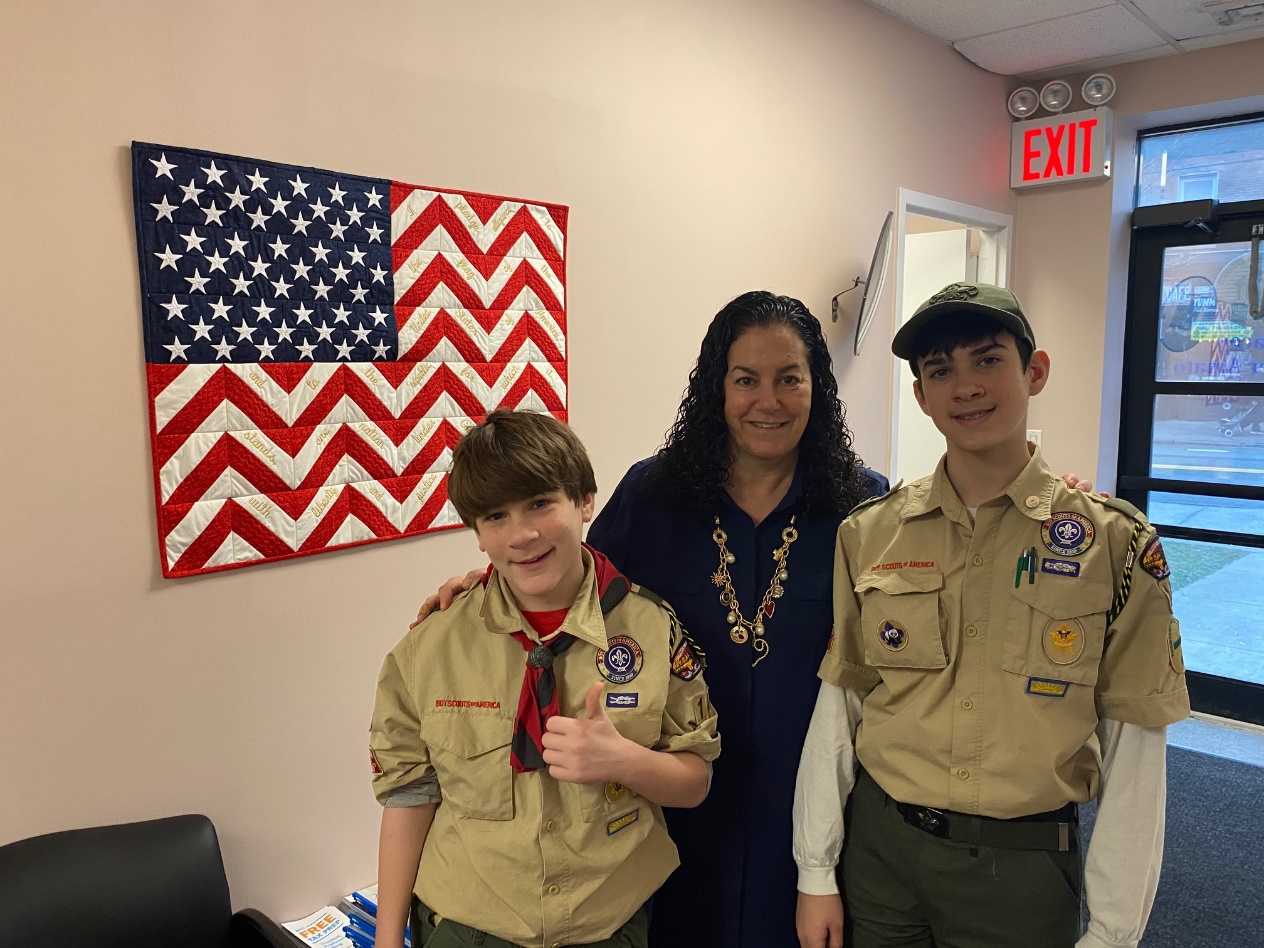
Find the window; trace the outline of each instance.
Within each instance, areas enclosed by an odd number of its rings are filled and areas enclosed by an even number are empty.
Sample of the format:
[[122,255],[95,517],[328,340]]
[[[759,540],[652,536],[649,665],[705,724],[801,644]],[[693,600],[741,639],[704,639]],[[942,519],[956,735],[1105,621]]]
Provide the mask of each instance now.
[[1202,127],[1142,133],[1139,139],[1139,160],[1137,207],[1209,198],[1230,202],[1264,199],[1264,117],[1254,116]]

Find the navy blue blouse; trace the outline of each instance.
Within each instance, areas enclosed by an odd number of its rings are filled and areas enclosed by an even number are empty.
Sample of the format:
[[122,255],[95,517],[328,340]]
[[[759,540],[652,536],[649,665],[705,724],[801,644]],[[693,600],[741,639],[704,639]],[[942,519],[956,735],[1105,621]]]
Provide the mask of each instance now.
[[[696,809],[665,811],[670,832],[680,851],[682,866],[654,897],[650,944],[737,948],[798,948],[794,924],[798,877],[791,850],[793,796],[800,754],[818,691],[817,669],[827,645],[832,623],[831,587],[835,536],[842,514],[796,518],[797,539],[788,550],[786,591],[765,623],[769,652],[756,668],[751,643],[735,644],[712,576],[720,563],[710,521],[674,519],[656,497],[641,490],[653,458],[631,467],[589,529],[586,542],[606,554],[629,579],[652,590],[669,602],[706,655],[706,678],[719,719],[723,753],[715,762],[710,796]],[[802,494],[799,471],[778,507],[758,526],[724,493],[720,520],[735,558],[729,572],[742,614],[751,619],[772,579],[775,551]],[[887,491],[887,479],[865,468],[871,496]]]

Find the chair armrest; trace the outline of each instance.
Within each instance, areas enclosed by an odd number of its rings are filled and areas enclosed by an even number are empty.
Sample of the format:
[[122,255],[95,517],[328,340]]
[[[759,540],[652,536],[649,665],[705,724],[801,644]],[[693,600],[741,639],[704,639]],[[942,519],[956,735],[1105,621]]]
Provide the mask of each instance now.
[[227,944],[228,948],[292,948],[303,943],[257,909],[245,909],[234,914],[231,919]]

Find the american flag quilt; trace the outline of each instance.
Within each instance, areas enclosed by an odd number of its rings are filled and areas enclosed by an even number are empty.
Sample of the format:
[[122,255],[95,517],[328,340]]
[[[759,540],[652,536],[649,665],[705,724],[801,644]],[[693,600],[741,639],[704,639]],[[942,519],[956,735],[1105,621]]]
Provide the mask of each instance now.
[[567,419],[565,260],[567,207],[435,188],[153,144],[133,143],[132,162],[159,548],[164,576],[176,578],[460,526],[445,489],[452,448],[464,430],[496,408],[532,409]]

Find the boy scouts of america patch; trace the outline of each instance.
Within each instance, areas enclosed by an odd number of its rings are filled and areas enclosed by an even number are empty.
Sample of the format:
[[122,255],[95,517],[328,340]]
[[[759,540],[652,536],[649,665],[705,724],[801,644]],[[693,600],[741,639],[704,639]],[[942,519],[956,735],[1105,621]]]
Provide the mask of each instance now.
[[688,639],[682,638],[671,659],[671,673],[682,680],[691,680],[703,671],[704,665],[697,656],[692,645]]
[[1083,628],[1077,619],[1072,618],[1063,620],[1053,619],[1046,625],[1042,639],[1043,650],[1050,661],[1060,665],[1070,664],[1077,660],[1083,652],[1086,643]]
[[1047,548],[1054,553],[1061,556],[1076,556],[1088,549],[1092,544],[1094,537],[1094,526],[1088,518],[1074,512],[1056,512],[1042,524],[1042,539]]
[[383,770],[380,765],[373,750],[370,747],[369,754],[371,766],[371,772],[373,776],[378,776],[383,774]]
[[879,639],[885,648],[894,651],[899,651],[907,645],[907,634],[905,629],[897,622],[887,619],[880,623],[877,630]]
[[1141,555],[1141,565],[1144,571],[1159,581],[1166,579],[1170,576],[1170,571],[1160,539],[1156,535],[1145,548]]
[[1185,669],[1181,644],[1181,636],[1178,618],[1173,616],[1169,622],[1168,637],[1170,666],[1175,673],[1184,675]]
[[642,649],[636,641],[628,636],[616,636],[609,639],[605,649],[598,649],[595,657],[597,669],[603,678],[615,684],[623,684],[635,678],[641,669],[643,661]]

